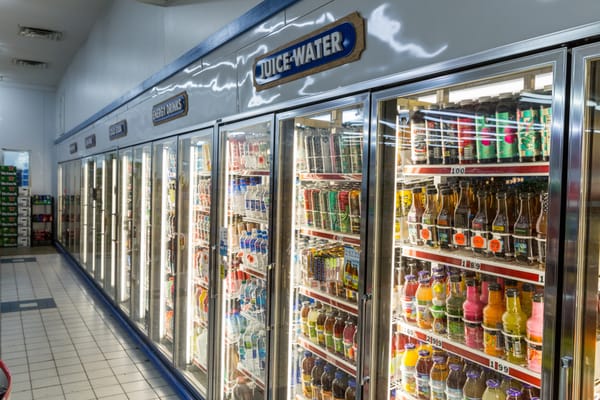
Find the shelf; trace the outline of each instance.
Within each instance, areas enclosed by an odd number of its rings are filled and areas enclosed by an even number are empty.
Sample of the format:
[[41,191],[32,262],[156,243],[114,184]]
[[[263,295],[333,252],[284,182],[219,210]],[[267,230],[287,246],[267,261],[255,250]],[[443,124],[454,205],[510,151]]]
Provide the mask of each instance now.
[[237,369],[240,373],[248,378],[255,383],[260,390],[264,392],[265,388],[264,380],[260,377],[256,375],[251,371],[247,369],[240,363],[238,363]]
[[240,264],[240,269],[244,272],[254,277],[262,280],[266,280],[266,274],[265,272],[248,266],[244,264]]
[[[240,311],[240,315],[250,322],[255,322],[259,324],[264,326],[265,325],[265,321],[255,317],[255,315],[247,311]],[[264,313],[264,311],[261,311],[261,313]]]
[[545,271],[536,268],[514,262],[508,263],[485,258],[476,258],[473,253],[465,250],[458,250],[450,252],[422,247],[400,246],[402,249],[402,255],[427,261],[435,262],[453,266],[462,269],[476,271],[505,278],[512,278],[521,281],[531,283],[538,285],[543,285],[545,281]]
[[357,369],[355,365],[348,361],[338,355],[332,353],[326,349],[314,344],[304,337],[300,336],[296,339],[299,346],[313,353],[322,359],[335,366],[352,376],[357,376]]
[[352,174],[330,173],[299,173],[298,177],[300,181],[332,181],[355,182],[362,182],[362,174]]
[[270,170],[239,170],[235,171],[230,171],[229,173],[230,175],[247,176],[269,176],[270,174]]
[[194,324],[195,324],[200,327],[205,328],[209,327],[208,326],[208,322],[200,318],[196,317],[194,317]]
[[194,284],[195,286],[199,286],[206,289],[209,289],[209,285],[208,281],[206,281],[200,278],[194,278]]
[[532,385],[538,388],[541,386],[541,375],[524,367],[513,364],[503,359],[486,354],[482,351],[471,348],[464,344],[451,341],[445,337],[409,324],[401,320],[397,320],[401,333],[428,343],[437,348],[439,348],[457,355],[467,360],[471,361],[498,372],[509,376]]
[[197,247],[208,247],[210,246],[210,242],[206,240],[200,239],[196,239],[192,242],[192,246]]
[[300,234],[334,241],[339,242],[360,246],[361,244],[361,239],[359,234],[354,234],[337,232],[326,230],[310,227],[301,227],[299,230]]
[[253,217],[243,216],[242,218],[244,222],[248,222],[253,223],[264,225],[268,225],[269,223],[268,219],[257,218]]
[[198,368],[202,371],[206,373],[208,372],[208,371],[207,367],[201,364],[200,361],[195,358],[192,359],[192,364]]
[[358,316],[358,304],[349,301],[319,290],[305,287],[299,287],[299,293],[305,296],[310,297],[323,303],[332,306],[355,316]]
[[193,207],[194,211],[201,212],[206,214],[210,214],[211,209],[210,206],[198,205],[194,205]]
[[511,176],[547,176],[549,173],[549,162],[532,162],[530,163],[516,163],[494,164],[467,164],[445,165],[409,165],[401,167],[401,172],[405,175],[427,175],[450,176]]

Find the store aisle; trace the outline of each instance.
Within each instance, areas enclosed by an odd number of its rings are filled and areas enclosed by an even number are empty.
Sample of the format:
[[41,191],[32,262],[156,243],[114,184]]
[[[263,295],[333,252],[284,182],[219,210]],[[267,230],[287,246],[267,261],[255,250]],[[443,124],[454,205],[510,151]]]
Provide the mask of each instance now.
[[0,260],[0,357],[8,366],[13,376],[13,391],[10,400],[43,399],[135,399],[139,400],[160,399],[177,399],[177,395],[131,339],[101,304],[95,301],[63,258],[51,247],[43,254],[1,255]]

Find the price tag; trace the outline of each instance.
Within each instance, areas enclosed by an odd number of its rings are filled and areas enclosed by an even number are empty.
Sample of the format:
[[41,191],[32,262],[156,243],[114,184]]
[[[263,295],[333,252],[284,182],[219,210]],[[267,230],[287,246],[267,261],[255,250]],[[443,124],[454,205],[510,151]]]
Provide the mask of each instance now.
[[538,277],[538,282],[540,283],[544,283],[544,275],[542,274],[541,273]]
[[509,372],[509,366],[503,362],[502,361],[494,360],[491,359],[490,362],[489,367],[494,370],[503,374],[508,374]]
[[412,329],[408,327],[404,326],[402,326],[402,330],[401,328],[402,333],[406,335],[411,337],[415,337],[415,331]]
[[473,269],[480,270],[481,266],[481,262],[471,261],[469,267]]
[[468,261],[464,259],[461,259],[460,262],[460,266],[464,268],[468,268]]
[[431,335],[427,335],[426,339],[428,343],[429,343],[433,346],[438,348],[442,348],[443,343],[442,340],[436,337]]
[[466,171],[465,168],[466,167],[451,167],[450,170],[450,174],[453,175],[464,175]]

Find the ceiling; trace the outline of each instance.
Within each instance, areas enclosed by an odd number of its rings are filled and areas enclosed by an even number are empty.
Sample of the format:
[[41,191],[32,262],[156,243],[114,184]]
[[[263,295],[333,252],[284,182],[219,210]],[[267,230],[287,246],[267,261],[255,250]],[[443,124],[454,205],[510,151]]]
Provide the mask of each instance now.
[[[63,74],[78,50],[85,42],[96,20],[106,11],[112,0],[0,0],[0,83],[8,83],[46,87],[52,89],[57,87]],[[62,40],[58,41],[35,37],[26,37],[19,35],[20,26],[25,26],[60,31],[64,34]],[[46,62],[48,68],[43,68],[18,65],[12,60],[16,58]]]

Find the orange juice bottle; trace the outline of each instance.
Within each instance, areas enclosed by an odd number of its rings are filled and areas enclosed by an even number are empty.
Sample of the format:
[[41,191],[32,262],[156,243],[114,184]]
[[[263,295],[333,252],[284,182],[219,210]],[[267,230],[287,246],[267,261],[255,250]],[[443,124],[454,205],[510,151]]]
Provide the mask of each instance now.
[[418,358],[418,352],[414,343],[407,343],[405,346],[404,356],[403,354],[401,369],[402,381],[402,386],[405,392],[414,395],[417,393],[416,379],[417,377],[416,369],[416,365]]
[[419,271],[419,284],[416,292],[417,308],[417,325],[422,328],[426,329],[430,329],[432,325],[433,317],[431,313],[432,301],[433,297],[432,292],[430,274],[426,271]]
[[490,283],[488,287],[488,304],[484,307],[483,312],[484,347],[484,352],[487,354],[498,357],[502,357],[504,354],[504,340],[502,332],[502,316],[505,310],[502,292],[500,285],[496,283]]

